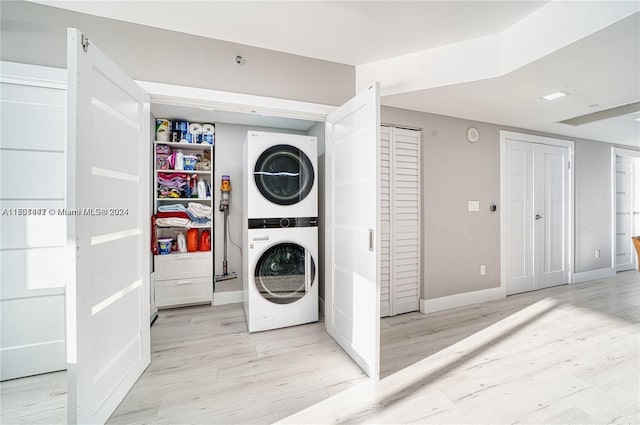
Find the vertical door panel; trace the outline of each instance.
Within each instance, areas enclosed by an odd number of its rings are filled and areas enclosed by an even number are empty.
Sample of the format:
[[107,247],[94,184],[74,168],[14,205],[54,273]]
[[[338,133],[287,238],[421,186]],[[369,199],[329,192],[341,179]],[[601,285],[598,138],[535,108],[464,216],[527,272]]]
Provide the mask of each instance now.
[[533,229],[534,211],[534,146],[528,143],[512,141],[508,144],[507,179],[508,206],[507,223],[510,237],[507,241],[507,249],[510,254],[510,262],[507,266],[508,274],[507,294],[511,294],[535,290],[534,260],[534,233]]
[[379,85],[375,84],[359,94],[328,116],[326,153],[327,169],[327,221],[328,225],[327,256],[326,325],[329,333],[371,378],[379,380],[379,348],[380,292],[379,269],[380,236],[378,223],[380,214],[378,169],[380,148],[379,143]]
[[538,183],[537,184],[536,213],[542,217],[535,222],[539,232],[537,240],[539,258],[537,271],[538,275],[537,289],[552,286],[564,284],[565,223],[565,201],[564,186],[567,170],[567,148],[538,144],[536,148],[536,154]]
[[616,156],[616,214],[615,218],[616,222],[616,251],[615,263],[616,271],[622,271],[629,270],[634,268],[634,257],[635,253],[631,238],[633,236],[633,163],[634,159],[627,157]]
[[391,182],[392,218],[392,230],[391,247],[392,269],[391,314],[395,315],[419,310],[420,256],[420,179],[420,131],[398,128],[392,128],[391,156],[393,160]]
[[68,29],[68,129],[69,159],[67,168],[69,208],[78,210],[79,214],[68,218],[68,239],[74,241],[70,254],[75,264],[75,280],[68,286],[67,318],[69,399],[68,406],[68,423],[105,423],[109,417],[150,362],[149,307],[149,256],[145,255],[149,239],[148,218],[150,213],[148,192],[149,156],[149,107],[147,94],[92,43],[83,49],[83,36],[76,29]]
[[392,224],[391,207],[391,155],[390,148],[391,128],[386,126],[382,126],[380,132],[380,170],[379,174],[380,182],[380,273],[380,313],[381,317],[385,317],[391,314],[391,249],[391,228]]

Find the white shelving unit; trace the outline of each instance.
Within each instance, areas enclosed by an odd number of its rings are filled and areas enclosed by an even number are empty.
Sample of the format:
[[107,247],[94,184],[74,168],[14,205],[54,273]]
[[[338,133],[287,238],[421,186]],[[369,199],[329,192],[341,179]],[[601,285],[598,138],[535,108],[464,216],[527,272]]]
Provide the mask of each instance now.
[[[154,256],[155,292],[155,303],[157,308],[165,308],[213,302],[213,243],[210,250],[167,254]],[[154,141],[154,177],[153,181],[154,201],[154,213],[157,214],[159,206],[177,203],[186,206],[190,202],[197,202],[213,208],[213,197],[201,198],[196,197],[184,198],[160,197],[158,190],[159,186],[158,177],[160,173],[167,174],[182,174],[197,175],[199,180],[203,179],[208,182],[212,194],[214,189],[213,183],[214,145],[206,144],[179,143]],[[177,170],[157,169],[156,152],[159,145],[171,146],[172,152],[181,151],[185,155],[201,155],[202,158],[209,157],[211,165],[210,170]],[[207,224],[192,223],[188,226],[156,226],[156,232],[157,238],[170,237],[175,240],[180,232],[186,235],[188,229],[210,230],[213,242],[213,220]]]

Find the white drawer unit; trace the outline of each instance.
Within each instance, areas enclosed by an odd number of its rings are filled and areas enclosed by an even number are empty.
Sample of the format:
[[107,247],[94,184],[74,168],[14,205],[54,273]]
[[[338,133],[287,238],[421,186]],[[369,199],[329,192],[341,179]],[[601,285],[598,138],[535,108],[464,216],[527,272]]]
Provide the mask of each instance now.
[[155,256],[154,268],[156,281],[162,280],[179,279],[212,276],[212,271],[213,263],[211,250],[207,252],[197,252],[180,254],[160,255]]
[[207,303],[211,303],[213,293],[212,289],[213,281],[212,276],[197,278],[185,278],[169,280],[156,281],[155,286],[155,300],[158,308],[164,308],[192,304]]
[[213,299],[213,265],[212,252],[196,252],[180,254],[158,255],[154,257],[155,279],[155,302],[157,308],[162,308],[203,303],[211,303]]

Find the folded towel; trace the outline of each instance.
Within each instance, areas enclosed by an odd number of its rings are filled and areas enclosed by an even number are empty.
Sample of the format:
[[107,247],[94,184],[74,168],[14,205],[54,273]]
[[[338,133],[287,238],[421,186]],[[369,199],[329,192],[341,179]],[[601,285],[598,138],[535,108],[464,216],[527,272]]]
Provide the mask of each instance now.
[[177,211],[173,212],[164,212],[160,211],[156,214],[157,218],[177,218],[190,219],[189,215],[185,212]]
[[158,211],[163,212],[185,212],[188,210],[187,209],[184,205],[180,204],[173,204],[169,205],[163,205],[158,207]]
[[191,220],[182,218],[158,218],[156,221],[157,226],[162,227],[189,227],[191,224]]
[[202,217],[206,218],[211,219],[212,215],[212,209],[210,206],[198,203],[193,202],[189,202],[187,210],[195,216],[198,217]]
[[206,223],[210,221],[210,219],[205,217],[199,217],[194,215],[189,211],[187,211],[187,213],[192,222],[199,224],[203,224]]

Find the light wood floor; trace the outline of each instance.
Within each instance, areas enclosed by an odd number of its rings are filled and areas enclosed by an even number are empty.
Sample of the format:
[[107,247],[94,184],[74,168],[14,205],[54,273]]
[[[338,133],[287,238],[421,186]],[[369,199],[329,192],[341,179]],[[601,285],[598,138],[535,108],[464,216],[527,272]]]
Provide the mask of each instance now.
[[[382,320],[381,366],[384,377],[375,387],[326,333],[321,323],[248,335],[241,305],[164,310],[152,330],[152,363],[110,419],[110,423],[295,423],[519,423],[639,423],[640,369],[640,273],[632,271],[599,281],[558,287],[473,306],[427,315],[412,313]],[[65,423],[65,385],[63,372],[5,382],[1,386],[1,423]]]

